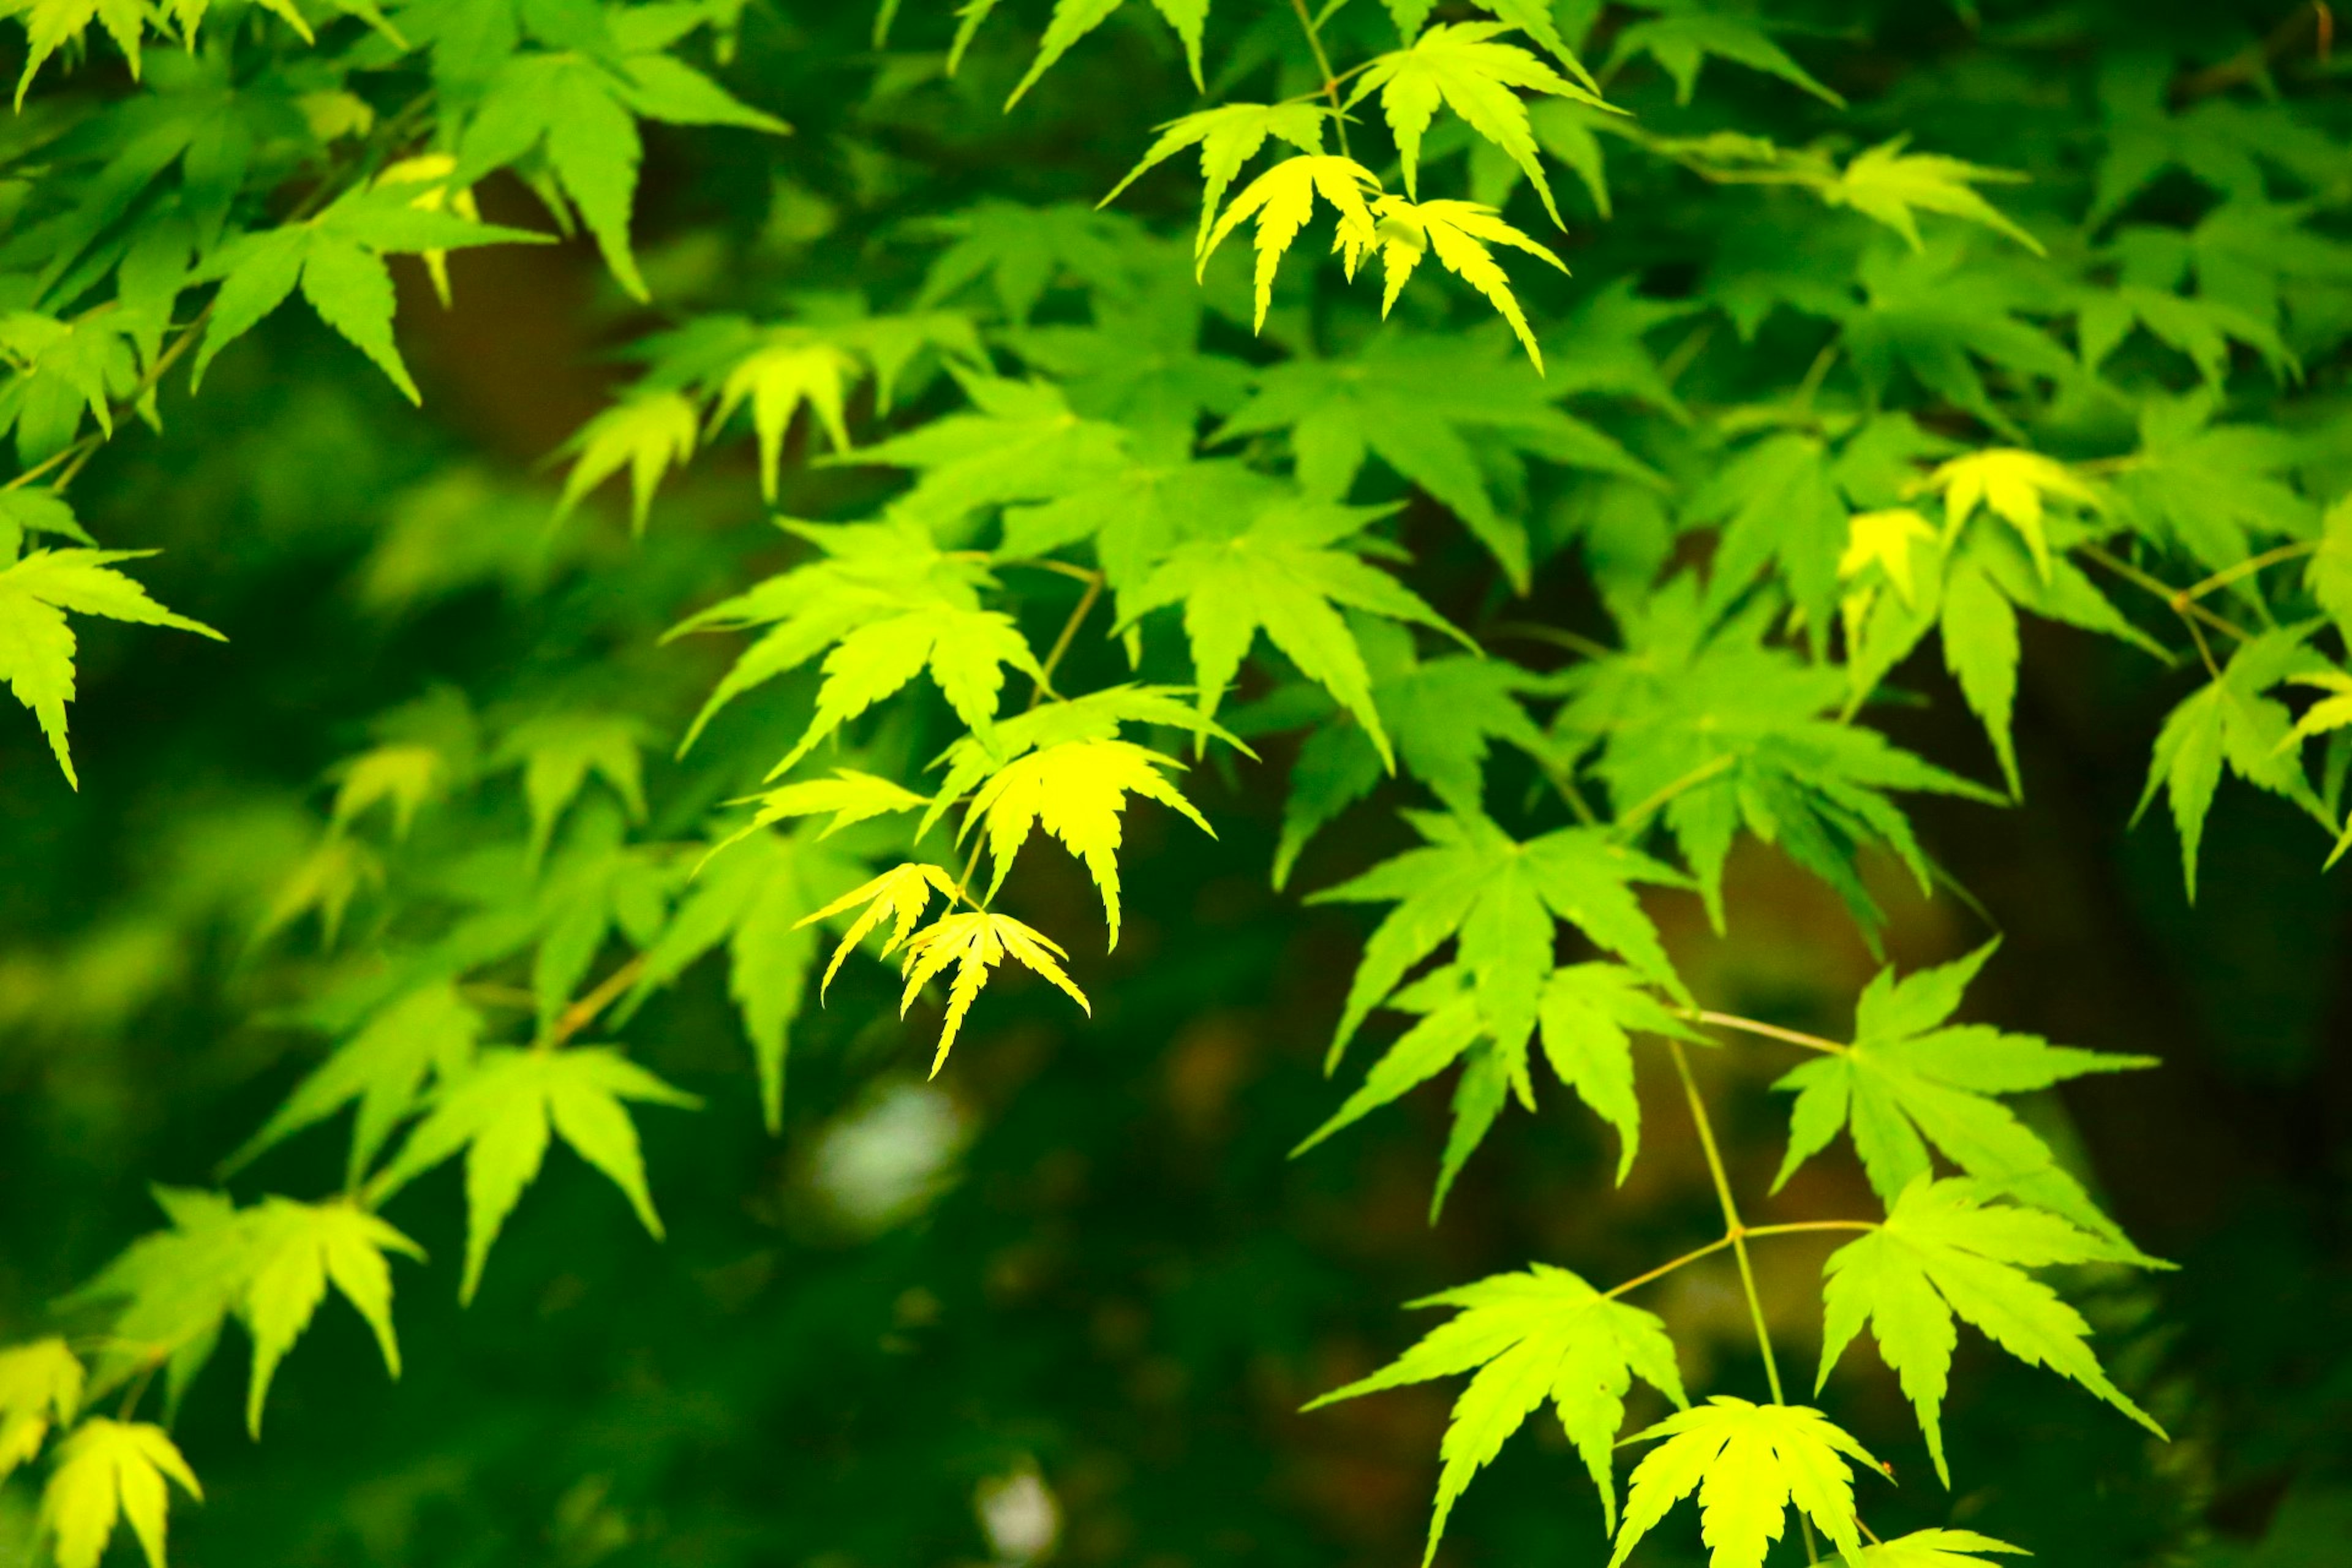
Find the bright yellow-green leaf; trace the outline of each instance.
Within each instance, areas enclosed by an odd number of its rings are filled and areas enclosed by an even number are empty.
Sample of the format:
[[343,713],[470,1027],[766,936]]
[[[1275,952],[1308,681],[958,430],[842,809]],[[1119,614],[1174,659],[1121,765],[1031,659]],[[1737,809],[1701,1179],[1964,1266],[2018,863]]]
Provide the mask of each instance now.
[[1861,1568],[1991,1568],[1979,1553],[2026,1554],[2026,1550],[1965,1530],[1928,1529],[1866,1546],[1858,1558]]
[[422,1249],[388,1224],[349,1203],[303,1204],[272,1196],[247,1215],[253,1231],[254,1269],[240,1310],[254,1341],[247,1411],[248,1431],[258,1437],[263,1405],[275,1369],[309,1324],[331,1281],[372,1328],[391,1375],[399,1376],[400,1362],[392,1317],[393,1288],[386,1250],[422,1258]]
[[2087,1344],[2088,1325],[2074,1309],[2024,1270],[2054,1265],[2130,1260],[2135,1255],[2049,1214],[1987,1202],[1999,1190],[1965,1179],[1933,1180],[1916,1177],[1895,1202],[1885,1225],[1837,1250],[1826,1263],[1824,1340],[1817,1391],[1866,1321],[1916,1409],[1938,1475],[1949,1485],[1939,1417],[1956,1339],[1955,1313],[2029,1365],[2045,1365],[2087,1388],[2162,1438],[2164,1431],[2107,1378]]
[[1012,666],[1044,685],[1045,675],[1013,618],[999,611],[940,607],[919,608],[862,626],[844,636],[825,657],[814,714],[801,739],[769,774],[772,778],[787,771],[840,726],[900,689],[926,669],[956,714],[974,733],[988,736],[1003,682],[1003,667]]
[[1414,1308],[1443,1306],[1461,1309],[1459,1315],[1434,1330],[1387,1368],[1312,1401],[1307,1409],[1404,1384],[1476,1371],[1454,1405],[1441,1451],[1444,1464],[1423,1559],[1432,1558],[1451,1510],[1475,1475],[1548,1399],[1601,1495],[1607,1530],[1617,1527],[1612,1453],[1633,1379],[1637,1374],[1681,1407],[1686,1401],[1673,1344],[1660,1318],[1600,1293],[1568,1270],[1537,1263],[1525,1272],[1498,1275],[1410,1303]]
[[595,416],[570,442],[567,448],[578,454],[559,501],[558,516],[566,514],[600,484],[626,467],[630,478],[633,530],[642,532],[655,490],[673,465],[682,465],[691,457],[696,445],[698,420],[693,405],[675,391],[642,393]]
[[1204,249],[1212,224],[1224,194],[1244,165],[1257,155],[1269,138],[1284,142],[1310,155],[1323,153],[1323,124],[1334,112],[1324,105],[1293,102],[1278,104],[1234,103],[1184,116],[1160,128],[1160,134],[1136,166],[1097,205],[1108,205],[1140,174],[1187,148],[1198,146],[1204,189],[1195,251]]
[[1383,316],[1391,310],[1410,276],[1426,253],[1433,248],[1441,264],[1482,293],[1509,324],[1538,372],[1544,371],[1541,353],[1506,275],[1486,247],[1498,243],[1538,257],[1564,274],[1569,270],[1553,253],[1500,218],[1494,209],[1475,203],[1436,199],[1419,204],[1384,195],[1370,204],[1377,219],[1376,237],[1384,272]]
[[53,1337],[0,1350],[0,1482],[37,1455],[53,1424],[61,1427],[70,1423],[79,1406],[85,1380],[84,1369],[61,1338]]
[[643,818],[646,810],[640,749],[646,739],[646,725],[625,715],[593,712],[559,712],[528,720],[509,731],[488,761],[491,772],[521,765],[524,795],[530,816],[530,858],[534,866],[543,855],[560,818],[592,774],[602,778],[618,797],[633,821]]
[[15,107],[21,112],[29,85],[42,64],[61,47],[83,35],[94,21],[105,29],[123,53],[133,79],[139,77],[141,67],[141,42],[147,8],[140,0],[29,0],[28,4],[10,6],[12,12],[22,10],[28,54],[16,91]]
[[969,808],[964,832],[984,820],[993,870],[992,899],[1033,829],[1041,826],[1083,860],[1104,900],[1109,946],[1116,947],[1120,923],[1119,886],[1116,858],[1121,837],[1119,817],[1129,793],[1141,795],[1174,808],[1213,837],[1209,823],[1159,771],[1183,764],[1133,743],[1113,739],[1073,741],[1035,751],[999,771],[982,789]]
[[1849,542],[1838,563],[1841,578],[1856,577],[1874,564],[1881,567],[1907,605],[1916,600],[1911,548],[1915,540],[1937,538],[1937,530],[1916,511],[1906,507],[1854,513],[1849,520]]
[[942,1030],[929,1074],[935,1077],[944,1063],[971,1005],[987,982],[993,968],[1008,957],[1046,979],[1090,1014],[1090,1004],[1059,965],[1067,954],[1053,942],[1014,918],[984,911],[947,914],[907,941],[902,960],[902,1018],[925,983],[955,965]]
[[154,1425],[93,1417],[80,1424],[64,1442],[42,1499],[40,1523],[52,1541],[57,1568],[96,1568],[119,1517],[128,1521],[151,1568],[166,1568],[167,1479],[201,1501],[202,1492],[196,1478],[167,1435]]
[[1929,473],[1924,485],[1941,493],[1945,504],[1947,538],[1956,535],[1980,504],[2014,527],[2026,542],[2045,582],[2050,578],[2050,560],[2044,517],[2047,502],[2053,498],[2095,510],[2105,503],[2098,492],[2063,464],[2040,454],[2015,448],[1989,448],[1947,461]]
[[805,403],[839,453],[852,447],[844,415],[848,390],[861,372],[857,359],[830,342],[787,339],[759,348],[737,363],[725,379],[712,425],[715,429],[749,399],[760,453],[762,496],[774,502],[783,438],[799,407]]
[[1201,268],[1235,226],[1255,216],[1255,326],[1262,330],[1279,262],[1312,216],[1318,195],[1338,214],[1339,247],[1347,258],[1360,258],[1377,245],[1374,221],[1365,203],[1366,192],[1378,192],[1381,183],[1371,172],[1349,157],[1307,153],[1284,161],[1252,182],[1224,210],[1197,250]]
[[894,927],[881,954],[886,958],[909,937],[935,889],[945,897],[950,910],[962,895],[957,882],[938,866],[904,862],[807,915],[796,922],[802,927],[866,906],[845,934],[828,963],[819,988],[821,998],[845,960],[863,938],[888,918]]
[[835,769],[831,778],[803,781],[782,786],[751,798],[761,808],[751,823],[712,847],[712,856],[740,839],[787,819],[831,813],[832,819],[819,837],[828,837],[848,826],[885,815],[925,808],[931,801],[889,780],[856,770]]
[[332,947],[348,906],[363,890],[383,886],[384,875],[382,860],[368,846],[344,835],[331,832],[299,862],[277,889],[256,929],[254,941],[257,945],[315,910],[318,915],[323,943]]
[[1417,175],[1422,141],[1441,102],[1513,160],[1534,185],[1555,223],[1564,226],[1542,169],[1526,105],[1515,90],[1521,89],[1605,108],[1598,95],[1570,81],[1526,49],[1492,40],[1511,28],[1501,23],[1440,24],[1423,32],[1411,47],[1376,58],[1359,78],[1348,100],[1350,108],[1376,90],[1402,157],[1407,194],[1417,197]]
[[1944,214],[1995,230],[2040,255],[2044,251],[2041,243],[1984,199],[1972,186],[1979,184],[2021,182],[2026,176],[1937,154],[1905,153],[1906,138],[1900,137],[1855,155],[1835,179],[1819,187],[1822,200],[1833,206],[1844,205],[1896,231],[1916,251],[1922,247],[1914,210]]
[[1635,1469],[1610,1568],[1615,1568],[1678,1501],[1697,1490],[1704,1542],[1710,1551],[1710,1568],[1761,1568],[1770,1544],[1781,1537],[1791,1501],[1825,1533],[1850,1564],[1857,1562],[1863,1546],[1853,1499],[1849,1457],[1884,1472],[1886,1468],[1819,1411],[1804,1406],[1753,1404],[1733,1396],[1715,1395],[1707,1405],[1677,1413],[1626,1441],[1664,1439]]
[[79,788],[68,745],[65,704],[74,700],[75,637],[66,619],[68,612],[190,631],[215,640],[226,640],[211,627],[171,612],[149,597],[141,584],[111,568],[113,563],[142,558],[153,552],[68,549],[34,551],[0,571],[0,674],[19,701],[33,711],[69,784]]

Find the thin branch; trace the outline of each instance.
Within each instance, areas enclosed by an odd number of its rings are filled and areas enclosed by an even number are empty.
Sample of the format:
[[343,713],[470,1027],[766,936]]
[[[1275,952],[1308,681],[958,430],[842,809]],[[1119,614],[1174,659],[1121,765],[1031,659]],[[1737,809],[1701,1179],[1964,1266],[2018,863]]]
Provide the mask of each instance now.
[[1681,1042],[1669,1037],[1666,1042],[1687,1100],[1726,1224],[1725,1242],[1734,1251],[1774,1404],[1786,1404],[1781,1378],[1746,1245],[1747,1228],[1739,1216],[1725,1165],[1704,1103]]
[[1307,9],[1304,0],[1291,0],[1292,7],[1306,35],[1317,67],[1323,79],[1323,92],[1332,108],[1340,153],[1344,156],[1350,155],[1339,90],[1340,79],[1334,72],[1320,37],[1318,24]]
[[2218,616],[2176,588],[2097,545],[2079,546],[2083,555],[2126,581],[2160,598],[2185,620],[2195,618],[2242,641],[2252,641],[2252,635],[2222,616]]
[[1727,771],[1737,763],[1738,759],[1735,753],[1724,753],[1692,770],[1655,792],[1619,816],[1612,830],[1623,836],[1640,826],[1647,816],[1669,804],[1676,797]]
[[1028,706],[1033,710],[1046,695],[1054,695],[1051,682],[1055,671],[1068,650],[1077,631],[1101,595],[1105,584],[1105,574],[1097,571],[1086,574],[1087,588],[1065,624],[1041,667]]
[[571,1006],[558,1016],[545,1034],[531,1046],[534,1051],[549,1051],[561,1048],[635,984],[646,966],[646,955],[641,952],[619,966],[593,989],[572,1003]]
[[2177,593],[2175,597],[2182,607],[2240,579],[2258,573],[2272,565],[2315,552],[2321,547],[2317,542],[2298,542],[2279,546],[2242,561]]
[[1681,1015],[1694,1021],[1770,1038],[1826,1054],[1844,1055],[1850,1047],[1825,1037],[1736,1015],[1707,1009],[1690,1009]]
[[1692,1263],[1701,1260],[1732,1246],[1732,1237],[1726,1236],[1686,1253],[1666,1263],[1626,1280],[1602,1294],[1608,1299],[1618,1298],[1640,1287],[1667,1276]]

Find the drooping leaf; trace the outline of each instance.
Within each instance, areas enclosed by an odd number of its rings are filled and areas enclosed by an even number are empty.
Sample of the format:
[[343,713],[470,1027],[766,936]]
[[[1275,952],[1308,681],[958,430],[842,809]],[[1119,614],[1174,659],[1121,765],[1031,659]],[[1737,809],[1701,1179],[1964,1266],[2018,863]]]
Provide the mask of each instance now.
[[84,1368],[61,1338],[52,1337],[0,1350],[0,1480],[31,1460],[39,1451],[51,1427],[69,1426],[79,1408],[85,1380]]
[[1986,1202],[1996,1191],[1965,1178],[1935,1181],[1923,1174],[1913,1178],[1891,1205],[1885,1223],[1834,1252],[1825,1265],[1825,1329],[1817,1392],[1866,1321],[1916,1409],[1939,1478],[1950,1484],[1939,1421],[1955,1343],[1955,1313],[2029,1365],[2045,1365],[2082,1384],[2158,1436],[2164,1432],[2106,1377],[2086,1342],[2088,1324],[2053,1291],[2025,1270],[2054,1265],[2128,1260],[2135,1255],[2053,1215]]
[[1777,77],[1835,107],[1843,107],[1843,99],[1812,77],[1753,22],[1701,0],[1638,0],[1636,8],[1654,16],[1621,29],[1613,40],[1607,69],[1612,72],[1636,55],[1649,54],[1674,82],[1678,103],[1689,103],[1705,60],[1711,56]]
[[625,1104],[637,1102],[692,1108],[700,1102],[605,1047],[576,1047],[556,1051],[489,1047],[478,1053],[469,1069],[437,1090],[429,1110],[373,1185],[380,1202],[426,1171],[462,1152],[466,1158],[468,1243],[459,1300],[472,1300],[492,1244],[505,1219],[541,1170],[551,1131],[620,1188],[650,1234],[664,1234],[646,1183],[637,1134]]
[[40,1525],[52,1542],[57,1568],[96,1568],[119,1518],[129,1523],[150,1568],[166,1568],[168,1480],[201,1501],[202,1489],[180,1452],[161,1426],[93,1416],[82,1422],[64,1442],[42,1497]]
[[694,454],[698,421],[693,405],[676,392],[654,391],[635,395],[596,415],[573,437],[567,448],[577,453],[559,502],[558,515],[566,514],[605,480],[625,469],[629,476],[632,531],[642,533],[655,492],[672,466],[683,466]]
[[1846,206],[1895,230],[1915,249],[1923,248],[1914,213],[1923,211],[1948,215],[1998,232],[2040,255],[2044,249],[2039,241],[1989,203],[1973,186],[1980,184],[2021,181],[2025,176],[1943,155],[1905,152],[1907,138],[1897,138],[1853,156],[1834,180],[1822,187],[1822,198],[1832,206]]
[[1372,204],[1384,272],[1383,315],[1388,312],[1423,257],[1433,248],[1442,265],[1480,291],[1510,325],[1540,375],[1543,371],[1542,354],[1505,274],[1486,247],[1497,243],[1538,257],[1565,274],[1568,268],[1549,251],[1479,204],[1433,199],[1417,204],[1393,196],[1380,196]]
[[2026,1554],[2024,1550],[1969,1531],[1930,1528],[1866,1546],[1857,1559],[1862,1568],[1992,1568],[1988,1560],[1977,1554],[1988,1552]]
[[1474,1476],[1548,1399],[1601,1496],[1606,1531],[1617,1529],[1612,1449],[1623,1421],[1623,1402],[1636,1374],[1681,1407],[1686,1403],[1674,1346],[1660,1318],[1601,1293],[1570,1271],[1538,1263],[1524,1272],[1499,1275],[1411,1302],[1413,1308],[1445,1306],[1461,1310],[1382,1371],[1317,1398],[1307,1409],[1393,1387],[1475,1371],[1454,1408],[1441,1452],[1444,1464],[1423,1563],[1432,1558],[1452,1508]]
[[1333,112],[1328,106],[1296,102],[1278,104],[1232,103],[1186,115],[1161,127],[1158,137],[1134,168],[1097,204],[1107,206],[1145,172],[1184,150],[1198,147],[1204,190],[1195,250],[1204,247],[1211,226],[1229,186],[1244,166],[1258,154],[1269,138],[1287,143],[1306,154],[1320,154],[1324,152],[1323,127]]
[[1375,223],[1365,201],[1368,193],[1378,194],[1381,183],[1372,173],[1348,157],[1316,153],[1296,155],[1257,177],[1226,206],[1198,247],[1202,268],[1226,237],[1242,223],[1255,217],[1255,327],[1262,331],[1279,264],[1312,216],[1318,195],[1337,214],[1339,246],[1344,256],[1360,257],[1377,245]]
[[934,1078],[942,1068],[970,1007],[997,965],[1008,958],[1045,978],[1091,1015],[1090,1004],[1059,965],[1067,954],[1049,939],[1012,917],[983,911],[947,914],[906,940],[901,967],[906,981],[901,1005],[902,1018],[925,984],[954,965],[942,1031],[929,1071]]
[[908,862],[885,872],[799,919],[797,924],[803,927],[866,905],[850,925],[827,964],[820,990],[821,997],[845,960],[862,939],[888,918],[893,929],[881,952],[886,958],[908,940],[935,890],[944,896],[950,911],[962,897],[961,887],[940,867]]
[[529,858],[534,866],[544,855],[563,814],[593,775],[602,779],[620,800],[632,821],[642,819],[646,811],[641,749],[646,738],[644,723],[625,715],[583,711],[549,713],[524,721],[509,731],[488,761],[491,772],[520,765],[530,824]]
[[391,1311],[393,1289],[387,1250],[422,1258],[422,1249],[394,1228],[351,1203],[304,1204],[271,1197],[245,1215],[252,1232],[253,1268],[239,1310],[253,1337],[253,1357],[247,1407],[248,1433],[258,1437],[264,1402],[276,1368],[310,1321],[331,1282],[370,1326],[392,1376],[399,1376],[400,1362]]

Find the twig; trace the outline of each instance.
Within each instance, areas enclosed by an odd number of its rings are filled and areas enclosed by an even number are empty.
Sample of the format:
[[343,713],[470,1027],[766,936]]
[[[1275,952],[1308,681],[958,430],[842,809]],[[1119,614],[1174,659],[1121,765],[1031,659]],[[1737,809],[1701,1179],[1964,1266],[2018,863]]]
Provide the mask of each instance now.
[[1100,596],[1105,584],[1104,573],[1097,571],[1085,574],[1087,587],[1064,625],[1042,666],[1027,707],[1033,710],[1046,695],[1055,695],[1051,683],[1054,673],[1069,648],[1078,629]]
[[603,1011],[635,984],[646,966],[646,955],[641,952],[620,965],[593,989],[572,1003],[532,1046],[534,1051],[550,1051],[560,1048],[593,1021]]
[[2242,641],[2251,641],[2252,635],[2211,611],[2176,588],[2097,545],[2079,546],[2083,555],[2126,581],[2160,598],[2186,620],[2195,618]]
[[1736,1015],[1707,1009],[1689,1009],[1681,1015],[1694,1021],[1775,1039],[1826,1054],[1841,1055],[1848,1053],[1849,1047],[1821,1037]]
[[1335,75],[1320,37],[1318,26],[1308,11],[1304,0],[1291,0],[1292,7],[1305,33],[1318,68],[1323,79],[1323,93],[1332,108],[1339,151],[1343,156],[1350,155],[1339,90],[1340,79]]

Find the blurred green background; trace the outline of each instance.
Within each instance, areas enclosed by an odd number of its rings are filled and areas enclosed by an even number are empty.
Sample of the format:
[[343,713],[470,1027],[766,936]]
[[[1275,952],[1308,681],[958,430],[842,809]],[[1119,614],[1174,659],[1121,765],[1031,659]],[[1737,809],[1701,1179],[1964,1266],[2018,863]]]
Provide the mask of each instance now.
[[[1389,1358],[1419,1330],[1402,1300],[1534,1258],[1622,1278],[1716,1234],[1704,1167],[1654,1074],[1641,1163],[1612,1192],[1613,1146],[1565,1095],[1504,1120],[1433,1229],[1424,1215],[1445,1115],[1426,1093],[1294,1163],[1285,1152],[1338,1100],[1319,1061],[1365,922],[1267,888],[1286,755],[1205,772],[1187,785],[1221,837],[1138,816],[1120,949],[1084,955],[1091,1022],[1038,985],[996,987],[935,1084],[921,1016],[901,1026],[887,976],[861,958],[796,1031],[782,1137],[761,1131],[737,1016],[709,963],[627,1026],[637,1054],[709,1106],[640,1118],[669,1240],[650,1241],[610,1190],[562,1153],[511,1220],[473,1308],[454,1303],[461,1194],[445,1172],[392,1213],[436,1258],[397,1272],[406,1376],[388,1385],[357,1318],[332,1307],[279,1378],[264,1442],[246,1439],[233,1367],[206,1374],[176,1428],[210,1495],[173,1521],[179,1564],[898,1565],[1034,1560],[1146,1565],[1410,1563],[1419,1556],[1450,1386],[1423,1386],[1300,1416],[1304,1400]],[[633,543],[616,508],[551,528],[545,457],[602,405],[624,345],[666,320],[621,299],[585,245],[460,257],[452,310],[404,274],[402,327],[427,400],[420,416],[309,318],[289,311],[91,467],[75,498],[102,538],[163,548],[145,577],[163,600],[231,634],[223,647],[103,624],[85,627],[75,797],[20,714],[0,730],[0,1319],[14,1335],[153,1220],[147,1183],[205,1184],[322,1047],[279,1016],[366,940],[365,900],[333,951],[310,926],[255,939],[323,816],[324,773],[407,704],[479,715],[584,683],[675,734],[728,649],[655,643],[662,628],[780,559],[742,452],[700,465]],[[2037,1107],[2043,1127],[2077,1142],[2113,1214],[2178,1274],[2081,1283],[2109,1366],[2177,1437],[2161,1447],[2077,1391],[1965,1341],[1948,1421],[1956,1490],[1939,1489],[1890,1376],[1853,1356],[1833,1396],[1903,1483],[1868,1504],[1881,1529],[1954,1521],[2030,1544],[2048,1563],[2310,1568],[2352,1561],[2352,1089],[2344,873],[2320,877],[2310,829],[2275,802],[2226,790],[2191,910],[2167,826],[2127,827],[2165,689],[2126,653],[2055,634],[2028,650],[2018,724],[2027,807],[1927,806],[1928,841],[2006,938],[1971,1007],[2008,1026],[2165,1063]],[[996,112],[1030,30],[1001,28],[945,83],[937,16],[907,17],[905,53],[874,57],[864,7],[788,0],[748,9],[730,82],[798,133],[656,132],[637,231],[663,308],[756,308],[823,289],[903,301],[938,247],[908,221],[971,199],[1092,200],[1188,94],[1158,32],[1113,27],[1012,119]],[[1935,125],[1939,149],[2004,166],[2063,171],[2098,52],[2127,30],[2194,59],[2229,59],[2277,7],[2024,6],[1981,38],[1926,0],[1880,8],[1872,38],[1822,57],[1874,91],[1863,116]],[[1722,939],[1679,894],[1654,900],[1685,976],[1709,1004],[1835,1033],[1875,963],[1834,899],[1767,851],[1742,851]],[[1600,1511],[1558,1429],[1540,1420],[1472,1486],[1444,1549],[1450,1564],[1602,1563]],[[1633,167],[1577,286],[1691,270],[1706,195]],[[652,761],[653,834],[679,837],[772,760],[792,692],[730,712],[691,772]],[[1657,1295],[1694,1380],[1761,1385],[1729,1265],[1692,1269]],[[1729,1049],[1704,1059],[1747,1191],[1767,1185],[1786,1129],[1769,1058]],[[1885,878],[1888,954],[1907,967],[1966,952],[1988,932],[1979,913]],[[1817,1247],[1763,1253],[1766,1302],[1797,1366],[1818,1342]],[[1393,815],[1362,808],[1317,841],[1294,887],[1322,886],[1393,847]],[[1557,557],[1513,617],[1606,631],[1571,559]],[[1870,1201],[1857,1174],[1826,1160],[1751,1218],[1809,1216]],[[1943,700],[1888,721],[1924,755],[1982,760],[1973,721]],[[239,1189],[331,1186],[341,1152],[321,1138],[274,1153]],[[1058,857],[1032,857],[1024,907],[1084,922],[1091,891]],[[1473,563],[1430,528],[1428,577],[1465,625],[1485,617]],[[785,511],[851,516],[870,474],[794,471]],[[1689,123],[1736,123],[1770,88],[1719,71]],[[0,1491],[0,1564],[32,1561],[24,1479]],[[1696,1530],[1678,1518],[1640,1560],[1696,1563]],[[1190,222],[1172,180],[1134,204],[1165,231]],[[488,216],[541,223],[520,187],[490,186]],[[1118,655],[1089,637],[1075,658],[1108,679]],[[450,811],[520,812],[487,784]]]

